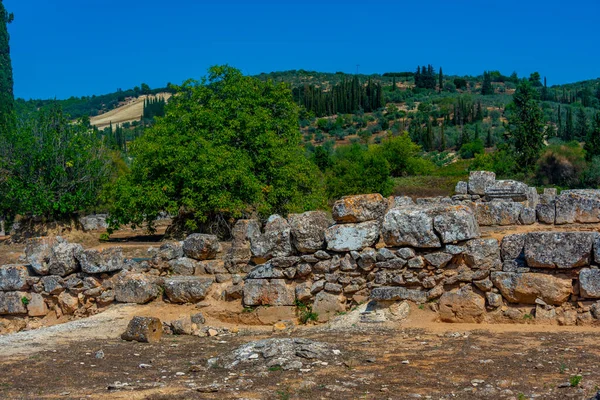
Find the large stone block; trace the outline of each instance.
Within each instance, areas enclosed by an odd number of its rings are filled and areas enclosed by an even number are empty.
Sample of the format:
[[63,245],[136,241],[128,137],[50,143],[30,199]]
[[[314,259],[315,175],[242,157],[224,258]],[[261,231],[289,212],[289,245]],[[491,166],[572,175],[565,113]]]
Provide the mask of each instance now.
[[143,342],[148,343],[155,343],[160,341],[163,331],[161,322],[158,318],[135,316],[129,323],[125,331],[121,336],[122,340]]
[[536,213],[537,221],[541,223],[548,224],[554,224],[556,216],[556,207],[555,196],[551,196],[543,193],[540,197],[540,201],[536,207]]
[[63,277],[78,271],[80,267],[79,263],[77,259],[77,255],[84,251],[82,245],[62,242],[55,245],[51,248],[47,273],[53,275],[58,275]]
[[130,273],[119,276],[116,280],[114,286],[115,298],[116,302],[144,304],[158,297],[161,292],[159,281],[156,277],[152,277],[147,275],[135,273]]
[[392,286],[394,287],[377,287],[372,290],[370,296],[370,300],[381,301],[390,301],[407,300],[412,301],[419,304],[427,302],[427,292],[419,290],[402,287]]
[[460,195],[464,195],[468,194],[468,183],[464,181],[458,181],[455,187],[455,194]]
[[382,218],[388,206],[387,202],[383,196],[379,194],[365,194],[361,195],[347,196],[335,202],[332,209],[332,215],[335,221],[339,223],[354,223],[374,220],[378,220]]
[[252,254],[260,261],[265,261],[274,257],[283,257],[291,255],[293,251],[291,240],[291,228],[286,219],[278,215],[273,215],[268,218],[265,226],[264,231],[261,235],[251,237],[251,246]]
[[465,260],[470,267],[474,269],[480,269],[497,270],[501,269],[502,261],[501,263],[500,248],[497,239],[473,239],[466,243],[464,254]]
[[185,256],[197,260],[205,260],[214,259],[221,250],[221,246],[217,237],[214,235],[196,233],[188,236],[183,243],[183,252]]
[[168,262],[171,273],[175,275],[182,275],[187,276],[194,275],[197,265],[198,264],[196,260],[186,257],[181,257],[171,260]]
[[488,202],[496,199],[504,200],[508,200],[516,202],[526,201],[529,191],[529,187],[525,183],[513,180],[498,180],[493,183],[493,185],[487,187],[485,191],[485,197]]
[[480,236],[479,226],[473,212],[469,207],[462,205],[439,207],[432,209],[433,219],[433,225],[435,230],[439,235],[443,243],[445,244],[477,238]]
[[596,269],[582,268],[579,274],[580,297],[589,298],[596,299],[600,298],[600,270]]
[[440,319],[444,322],[459,323],[477,323],[482,322],[485,318],[486,313],[485,306],[485,297],[473,292],[468,285],[458,290],[444,293],[439,300],[439,311]]
[[294,305],[295,301],[295,292],[293,287],[286,285],[285,280],[281,279],[274,279],[270,280],[264,279],[246,279],[243,291],[243,301],[244,305],[249,306],[269,305],[278,306],[287,306]]
[[492,172],[484,171],[471,171],[470,174],[468,184],[468,193],[474,195],[478,195],[482,196],[485,195],[486,189],[494,184],[496,175]]
[[582,223],[596,223],[600,222],[600,190],[588,189],[590,190],[569,190],[563,191],[560,195],[556,197],[556,203],[555,207],[556,211],[555,224]]
[[560,305],[569,299],[573,289],[571,279],[564,278],[538,273],[523,273],[523,274],[508,272],[491,272],[491,279],[495,286],[498,288],[505,299],[512,303],[535,304],[536,299],[540,298],[548,304],[556,305]]
[[526,234],[510,234],[503,237],[501,244],[501,256],[503,261],[513,260],[520,259],[524,257],[524,249]]
[[596,234],[591,232],[533,232],[527,234],[525,240],[524,251],[526,262],[529,267],[540,268],[557,268],[564,269],[588,266],[590,263],[594,239]]
[[328,293],[324,291],[320,291],[315,297],[312,308],[312,312],[315,312],[318,316],[318,322],[326,322],[338,313],[346,311],[345,306],[345,296],[338,294]]
[[206,278],[194,276],[180,276],[176,277],[171,277],[164,279],[164,289],[166,297],[173,303],[193,303],[204,300],[213,282],[213,278]]
[[48,264],[51,253],[51,248],[57,244],[56,238],[44,237],[38,237],[36,238],[31,238],[26,240],[25,250],[26,260],[37,274],[42,275],[46,275],[49,273],[48,268]]
[[310,211],[300,214],[292,214],[288,216],[288,220],[291,230],[292,241],[295,247],[299,252],[308,253],[313,253],[325,247],[325,230],[333,224],[333,221],[329,215],[322,211]]
[[508,201],[490,201],[492,202],[479,203],[475,203],[475,210],[477,221],[480,226],[490,226],[499,225],[503,226],[508,225],[517,225],[524,205],[520,203]]
[[378,240],[380,232],[379,221],[368,221],[363,223],[334,225],[329,228],[325,231],[325,236],[327,244],[327,249],[339,252],[360,250],[364,248],[373,246]]
[[227,253],[226,258],[229,270],[234,270],[236,265],[249,263],[252,257],[251,244],[251,240],[257,239],[261,236],[260,225],[257,220],[251,219],[247,219],[243,220],[238,220],[232,230],[232,239],[231,246]]
[[385,242],[388,246],[409,246],[423,248],[436,248],[441,247],[441,241],[434,231],[434,224],[430,209],[421,207],[415,208],[407,208],[397,208],[389,210],[385,215],[382,227],[382,235]]
[[28,271],[26,267],[22,265],[5,265],[0,267],[0,291],[13,291],[26,290],[29,286],[27,280],[29,277]]
[[15,291],[13,292],[0,292],[0,315],[12,315],[27,314],[26,301],[23,301],[24,298],[29,300],[28,293]]
[[85,250],[77,253],[76,257],[81,267],[82,271],[91,274],[97,274],[122,270],[124,265],[123,260],[122,249],[119,247],[114,247],[101,250],[91,249]]

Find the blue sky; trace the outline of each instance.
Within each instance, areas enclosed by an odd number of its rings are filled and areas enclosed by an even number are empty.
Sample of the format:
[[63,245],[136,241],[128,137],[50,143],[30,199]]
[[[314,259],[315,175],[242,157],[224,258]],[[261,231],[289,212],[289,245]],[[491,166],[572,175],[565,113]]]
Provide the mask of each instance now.
[[26,98],[62,98],[111,92],[119,88],[127,89],[145,82],[153,88],[203,76],[210,65],[228,63],[248,74],[293,69],[354,72],[358,63],[361,73],[414,70],[419,63],[443,67],[445,73],[479,75],[485,70],[499,70],[507,75],[516,70],[520,77],[538,70],[552,85],[600,77],[600,57],[597,26],[600,7],[600,0],[561,1],[553,0],[488,1],[484,0],[370,1],[285,1],[100,0],[3,0],[7,11],[15,13],[15,21],[9,26],[16,96]]

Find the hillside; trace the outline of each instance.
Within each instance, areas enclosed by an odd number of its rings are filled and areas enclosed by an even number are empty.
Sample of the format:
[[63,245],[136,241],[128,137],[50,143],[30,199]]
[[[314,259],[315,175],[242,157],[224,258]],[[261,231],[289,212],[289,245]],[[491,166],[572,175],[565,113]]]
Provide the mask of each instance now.
[[138,121],[142,118],[145,99],[161,97],[167,100],[171,97],[171,93],[163,92],[155,95],[143,95],[136,98],[132,98],[121,104],[116,108],[96,116],[90,118],[91,125],[95,126],[100,130],[102,130],[110,125],[111,123],[116,126],[128,122]]

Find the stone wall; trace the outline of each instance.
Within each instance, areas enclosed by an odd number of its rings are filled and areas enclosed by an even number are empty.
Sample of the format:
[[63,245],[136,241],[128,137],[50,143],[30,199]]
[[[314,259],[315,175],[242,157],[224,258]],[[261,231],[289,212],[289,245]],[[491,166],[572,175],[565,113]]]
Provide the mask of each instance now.
[[159,298],[172,303],[197,303],[209,295],[224,301],[241,301],[245,307],[308,305],[324,322],[335,314],[367,301],[384,303],[406,299],[438,310],[442,322],[472,322],[535,319],[548,323],[581,324],[594,322],[600,315],[600,239],[596,232],[535,232],[505,236],[502,241],[481,237],[479,226],[489,218],[499,225],[523,223],[523,212],[535,204],[537,219],[546,214],[542,206],[553,212],[552,223],[595,222],[600,213],[600,195],[598,191],[566,191],[557,196],[550,191],[537,200],[533,190],[518,182],[496,180],[492,174],[480,172],[471,175],[470,182],[457,184],[457,190],[468,192],[451,198],[412,199],[404,197],[384,198],[378,194],[351,196],[335,202],[331,212],[313,211],[284,217],[273,214],[262,227],[258,220],[240,220],[235,224],[231,243],[221,244],[214,235],[193,234],[181,242],[165,243],[145,260],[125,260],[119,247],[98,251],[67,242],[58,237],[29,239],[20,265],[0,266],[0,316],[39,318],[49,314],[83,316],[94,314],[115,302],[146,303]]

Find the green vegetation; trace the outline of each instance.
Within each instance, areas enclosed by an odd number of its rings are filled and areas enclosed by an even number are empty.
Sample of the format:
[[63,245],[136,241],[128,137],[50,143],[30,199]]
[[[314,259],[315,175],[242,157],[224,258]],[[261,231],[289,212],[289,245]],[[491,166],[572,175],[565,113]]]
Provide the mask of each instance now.
[[7,26],[13,19],[13,15],[8,13],[0,0],[0,126],[7,126],[12,119],[12,115],[14,99],[13,92],[13,80],[12,67],[10,55],[9,38]]
[[576,387],[580,384],[582,380],[582,376],[580,375],[574,375],[569,378],[569,382],[571,387]]
[[25,306],[27,306],[29,304],[30,300],[26,296],[22,296],[24,297],[21,297],[21,303]]
[[298,318],[302,324],[306,324],[310,321],[317,322],[319,317],[317,313],[312,311],[312,305],[304,303],[296,299],[295,303],[297,310]]

